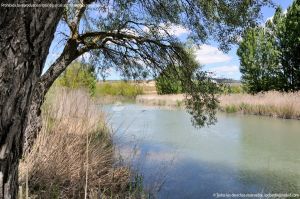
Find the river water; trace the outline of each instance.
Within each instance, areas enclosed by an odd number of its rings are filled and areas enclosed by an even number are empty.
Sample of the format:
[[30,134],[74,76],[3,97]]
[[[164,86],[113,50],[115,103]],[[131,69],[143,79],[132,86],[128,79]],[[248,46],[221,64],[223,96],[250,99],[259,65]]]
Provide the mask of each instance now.
[[279,193],[300,193],[300,121],[292,120],[275,119],[266,117],[237,115],[231,114],[218,114],[218,121],[216,125],[199,129],[194,128],[191,124],[189,115],[183,110],[170,110],[133,104],[114,105],[104,108],[108,113],[110,122],[115,132],[114,138],[125,160],[130,160],[131,164],[142,174],[145,188],[155,191],[158,198],[215,198],[216,194]]

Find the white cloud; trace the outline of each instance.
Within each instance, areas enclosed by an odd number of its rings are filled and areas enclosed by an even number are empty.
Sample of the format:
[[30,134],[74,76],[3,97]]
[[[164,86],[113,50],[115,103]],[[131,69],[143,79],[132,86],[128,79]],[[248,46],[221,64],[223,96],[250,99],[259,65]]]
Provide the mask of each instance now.
[[200,49],[196,49],[195,56],[196,56],[196,60],[200,62],[200,64],[211,64],[216,63],[227,62],[231,60],[232,58],[229,56],[225,54],[217,48],[210,45],[204,44],[200,46]]

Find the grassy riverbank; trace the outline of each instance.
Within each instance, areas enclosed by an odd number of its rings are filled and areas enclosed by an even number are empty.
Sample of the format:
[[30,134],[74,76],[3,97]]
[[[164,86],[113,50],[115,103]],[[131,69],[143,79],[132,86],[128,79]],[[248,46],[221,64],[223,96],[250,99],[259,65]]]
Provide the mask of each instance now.
[[142,193],[141,183],[134,180],[134,174],[129,166],[123,166],[116,155],[114,146],[110,132],[106,124],[104,115],[102,111],[86,93],[80,90],[58,89],[50,92],[44,105],[42,110],[43,118],[43,127],[30,153],[25,155],[20,164],[20,184],[23,190],[23,197],[27,186],[29,189],[29,194],[30,198],[85,198],[98,198],[101,194],[101,198],[134,198],[141,197]]
[[[229,113],[235,113],[250,114],[268,116],[287,119],[300,119],[300,92],[294,93],[267,92],[255,95],[245,94],[236,94],[222,95],[219,97],[220,105],[219,109],[224,112]],[[147,105],[161,106],[176,107],[184,107],[184,95],[141,95],[136,98],[137,103],[141,103]]]
[[246,94],[222,95],[220,98],[220,106],[221,110],[229,113],[240,112],[238,113],[261,115],[268,116],[287,119],[300,119],[300,92],[292,93],[268,92],[262,93],[254,95]]
[[136,97],[136,102],[139,103],[146,105],[153,106],[162,106],[171,107],[169,108],[175,107],[179,108],[183,106],[184,106],[184,95],[182,94],[164,95],[150,94],[152,95],[140,95]]

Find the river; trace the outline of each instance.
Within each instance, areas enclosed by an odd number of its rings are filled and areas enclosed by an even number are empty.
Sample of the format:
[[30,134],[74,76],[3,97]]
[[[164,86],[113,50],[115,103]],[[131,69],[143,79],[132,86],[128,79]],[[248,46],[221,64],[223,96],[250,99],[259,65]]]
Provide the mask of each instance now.
[[[142,174],[145,188],[155,191],[158,198],[215,198],[216,194],[279,193],[300,193],[300,121],[277,119],[265,117],[228,114],[218,114],[218,121],[215,125],[199,129],[194,128],[191,124],[189,115],[183,110],[171,110],[134,104],[114,105],[104,108],[108,113],[110,122],[115,132],[114,138],[125,160],[130,160],[134,167]],[[131,156],[134,150],[135,155]]]

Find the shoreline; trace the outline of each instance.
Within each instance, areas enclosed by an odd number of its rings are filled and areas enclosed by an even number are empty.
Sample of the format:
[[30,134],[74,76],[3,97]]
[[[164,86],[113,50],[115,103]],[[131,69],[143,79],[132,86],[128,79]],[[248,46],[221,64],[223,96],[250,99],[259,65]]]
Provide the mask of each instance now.
[[[219,111],[227,113],[237,113],[245,115],[251,115],[264,116],[282,119],[291,119],[300,120],[300,92],[292,93],[282,93],[271,91],[273,92],[260,93],[255,95],[245,94],[238,94],[220,95],[219,98],[220,103],[219,106]],[[172,108],[184,108],[184,94],[167,95],[147,94],[145,95],[138,95],[136,98],[136,103],[152,106],[160,106]]]

